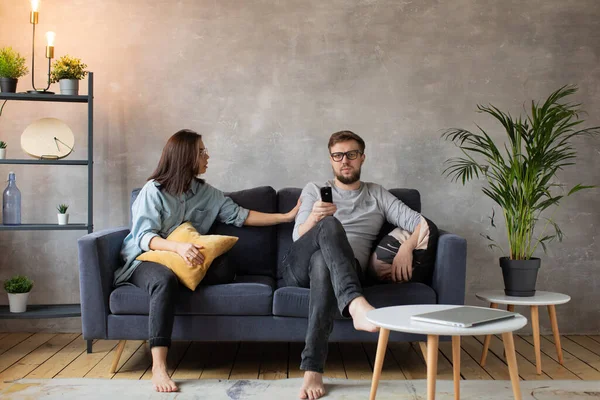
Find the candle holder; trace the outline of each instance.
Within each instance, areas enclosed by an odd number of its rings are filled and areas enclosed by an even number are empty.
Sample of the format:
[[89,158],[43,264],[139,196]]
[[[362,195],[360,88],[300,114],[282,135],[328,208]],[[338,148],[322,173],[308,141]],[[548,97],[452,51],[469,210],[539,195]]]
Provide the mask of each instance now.
[[36,88],[35,83],[35,36],[36,26],[38,23],[39,14],[38,10],[39,4],[39,0],[31,0],[32,10],[30,13],[30,22],[32,25],[32,66],[31,70],[32,74],[32,84],[33,90],[26,91],[27,93],[38,94],[53,94],[55,93],[48,90],[50,86],[51,61],[54,56],[54,40],[55,36],[54,32],[47,32],[46,36],[47,36],[48,45],[46,47],[46,57],[48,60],[48,75],[46,88],[42,89]]

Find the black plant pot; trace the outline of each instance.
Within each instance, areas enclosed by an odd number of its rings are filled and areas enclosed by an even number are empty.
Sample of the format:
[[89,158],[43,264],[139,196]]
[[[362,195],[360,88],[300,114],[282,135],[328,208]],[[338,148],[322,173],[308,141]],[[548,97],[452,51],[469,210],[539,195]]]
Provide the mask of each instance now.
[[538,258],[532,258],[528,260],[512,260],[507,257],[501,257],[500,260],[505,287],[505,294],[509,296],[524,297],[530,297],[535,295],[536,290],[535,290],[538,271],[542,261]]
[[8,78],[4,77],[0,77],[0,92],[2,92],[15,93],[17,85],[18,79]]

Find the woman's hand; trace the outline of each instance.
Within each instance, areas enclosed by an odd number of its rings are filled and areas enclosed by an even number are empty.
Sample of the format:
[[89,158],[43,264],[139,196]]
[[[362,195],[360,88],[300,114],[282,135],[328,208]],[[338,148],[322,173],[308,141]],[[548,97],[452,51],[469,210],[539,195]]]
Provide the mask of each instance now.
[[401,245],[396,255],[393,260],[392,277],[393,282],[405,282],[409,281],[412,277],[412,263],[413,255],[412,253],[413,249],[405,243]]
[[177,248],[177,252],[184,260],[189,266],[201,265],[204,261],[204,257],[200,251],[203,247],[203,246],[190,243],[178,243]]
[[320,201],[316,201],[313,206],[311,214],[315,222],[319,222],[319,221],[327,216],[333,216],[337,210],[336,204],[332,203]]
[[283,217],[284,221],[282,222],[293,222],[300,208],[301,202],[299,198],[296,205],[292,210],[291,210],[287,213],[283,214]]

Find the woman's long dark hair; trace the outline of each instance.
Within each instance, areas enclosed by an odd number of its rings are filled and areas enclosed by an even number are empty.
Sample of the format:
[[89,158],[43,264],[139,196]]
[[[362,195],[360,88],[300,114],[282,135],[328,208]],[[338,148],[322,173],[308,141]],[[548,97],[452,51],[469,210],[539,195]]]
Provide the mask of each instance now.
[[163,149],[158,165],[153,173],[148,179],[153,179],[161,185],[161,190],[164,190],[170,194],[176,196],[187,192],[200,169],[199,145],[198,144],[202,137],[200,134],[188,129],[182,129],[170,137]]

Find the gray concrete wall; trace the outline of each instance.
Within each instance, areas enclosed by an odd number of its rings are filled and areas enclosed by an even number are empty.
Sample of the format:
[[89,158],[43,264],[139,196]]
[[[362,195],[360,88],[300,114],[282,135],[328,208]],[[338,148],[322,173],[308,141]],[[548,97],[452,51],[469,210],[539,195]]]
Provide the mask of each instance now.
[[[127,224],[129,190],[142,185],[155,166],[164,140],[183,126],[203,133],[211,156],[207,180],[225,191],[264,185],[282,188],[330,178],[325,142],[332,131],[349,128],[363,136],[367,143],[363,180],[379,182],[387,187],[412,187],[422,192],[424,213],[444,228],[468,238],[469,247],[466,303],[484,305],[474,297],[478,290],[503,287],[496,253],[490,251],[480,233],[488,233],[502,239],[503,231],[490,232],[487,220],[493,205],[481,192],[480,182],[462,186],[442,177],[443,161],[458,154],[453,146],[440,140],[441,130],[450,127],[474,128],[478,122],[499,139],[503,132],[487,118],[475,112],[477,103],[491,103],[516,115],[525,101],[540,99],[564,84],[577,83],[581,89],[574,100],[584,103],[589,124],[600,124],[600,6],[597,0],[492,0],[352,1],[338,0],[236,1],[55,0],[42,2],[38,32],[38,86],[44,81],[43,35],[48,29],[56,32],[56,56],[67,53],[82,58],[95,73],[95,230]],[[597,225],[600,221],[596,188],[566,201],[555,215],[566,236],[563,242],[551,245],[540,272],[538,289],[565,292],[574,299],[557,310],[563,333],[600,333]],[[37,283],[30,300],[34,303],[79,302],[76,240],[80,233],[0,232],[0,280],[18,272],[32,276]],[[0,166],[1,177],[14,169],[23,195],[23,221],[56,221],[55,205],[69,202],[72,222],[86,220],[86,171],[81,167]],[[0,139],[9,142],[9,157],[25,157],[20,148],[19,135],[32,120],[50,115],[67,121],[77,135],[73,159],[86,157],[85,106],[10,102],[0,120]],[[0,46],[11,45],[30,59],[31,26],[28,22],[28,1],[1,1],[0,6]],[[600,140],[584,139],[577,141],[578,165],[560,174],[560,183],[600,183]],[[57,321],[0,321],[0,330],[79,330],[79,319]],[[30,89],[29,75],[19,82],[19,90]],[[548,321],[544,312],[541,320],[547,329]]]

